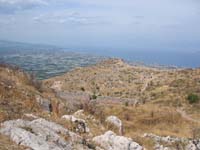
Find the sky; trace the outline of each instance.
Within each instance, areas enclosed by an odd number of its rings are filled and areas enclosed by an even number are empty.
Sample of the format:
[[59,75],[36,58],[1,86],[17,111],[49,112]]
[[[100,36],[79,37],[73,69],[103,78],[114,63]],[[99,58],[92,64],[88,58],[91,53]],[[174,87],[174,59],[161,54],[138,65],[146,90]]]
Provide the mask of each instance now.
[[144,50],[149,51],[153,50],[164,51],[200,51],[200,0],[0,0],[0,39],[24,42],[50,44],[73,49],[110,50],[117,50],[122,52],[138,50]]

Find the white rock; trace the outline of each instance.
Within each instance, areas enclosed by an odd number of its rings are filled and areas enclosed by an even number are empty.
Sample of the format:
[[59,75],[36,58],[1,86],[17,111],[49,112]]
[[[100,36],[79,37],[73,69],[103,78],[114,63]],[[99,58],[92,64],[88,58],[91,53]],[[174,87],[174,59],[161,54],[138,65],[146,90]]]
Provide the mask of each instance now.
[[[6,135],[10,137],[10,139],[17,143],[17,144],[26,146],[34,150],[71,150],[72,148],[72,143],[77,142],[81,143],[82,139],[82,138],[74,133],[69,131],[61,126],[55,123],[46,120],[41,118],[30,121],[26,121],[21,119],[15,120],[7,121],[1,124],[2,128],[0,129],[0,133],[4,135]],[[68,137],[68,141],[65,140],[64,137]]]
[[[12,140],[17,144],[27,146],[35,150],[52,150],[50,149],[57,150],[61,150],[61,148],[57,147],[55,144],[51,143],[49,143],[42,138],[37,136],[36,135],[29,132],[25,130],[26,129],[11,127],[13,128],[5,128],[0,132],[6,135],[10,136],[11,140]],[[69,147],[68,149],[70,149]]]
[[1,126],[8,127],[6,128],[19,127],[24,127],[29,125],[29,121],[27,121],[20,119],[16,119],[18,120],[13,120],[7,121],[3,123],[1,123]]
[[198,140],[192,140],[188,142],[190,143],[186,146],[186,150],[200,150],[200,139]]
[[54,82],[51,87],[53,89],[57,91],[61,91],[62,83],[61,81],[54,81]]
[[106,118],[106,122],[113,125],[118,128],[120,136],[121,135],[123,134],[123,127],[122,122],[118,117],[114,116],[110,116]]
[[38,117],[32,114],[24,114],[24,116],[35,119],[38,119]]
[[77,116],[82,117],[80,116],[84,117],[85,116],[84,112],[85,111],[81,109],[81,110],[76,111],[74,114],[74,116]]
[[76,124],[76,131],[79,132],[85,132],[83,133],[88,132],[90,132],[90,130],[87,125],[86,121],[83,119],[77,118],[72,115],[66,115],[62,116],[62,119],[67,119],[65,120],[71,121],[71,122]]
[[101,135],[93,138],[93,141],[101,147],[106,150],[143,150],[142,146],[141,146],[137,143],[132,140],[132,139],[124,137],[125,136],[118,136],[114,133],[112,131],[108,131],[103,135]]
[[153,139],[156,143],[161,142],[168,143],[183,142],[187,141],[187,139],[183,138],[172,137],[168,136],[164,137],[160,136],[150,133],[149,134],[145,133],[143,137],[149,138]]
[[77,118],[72,115],[63,115],[62,118],[72,122],[77,122],[75,121],[84,122],[85,124],[85,120]]
[[163,145],[155,144],[157,145],[153,148],[156,150],[175,150],[171,148],[171,149],[167,147],[164,147]]
[[193,140],[185,138],[172,137],[168,136],[164,137],[152,134],[153,133],[147,134],[148,133],[144,134],[144,138],[145,137],[153,139],[156,144],[155,146],[155,150],[176,150],[176,147],[172,147],[172,146],[169,148],[170,147],[165,147],[160,143],[164,143],[168,145],[174,145],[172,144],[176,143],[181,143],[187,146],[183,146],[185,147],[185,150],[200,150],[200,140]]

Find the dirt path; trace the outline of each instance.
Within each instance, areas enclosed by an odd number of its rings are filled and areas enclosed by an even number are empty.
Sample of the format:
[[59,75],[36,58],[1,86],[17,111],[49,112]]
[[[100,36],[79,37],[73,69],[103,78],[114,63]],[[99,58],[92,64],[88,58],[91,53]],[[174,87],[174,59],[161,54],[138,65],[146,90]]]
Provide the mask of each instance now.
[[179,109],[176,110],[177,112],[181,114],[181,116],[187,120],[197,123],[200,123],[200,120],[192,118],[190,115],[186,114],[187,113],[183,110],[179,108]]
[[146,90],[149,85],[150,82],[155,79],[154,75],[152,78],[146,80],[142,89],[141,88],[141,93],[142,93]]

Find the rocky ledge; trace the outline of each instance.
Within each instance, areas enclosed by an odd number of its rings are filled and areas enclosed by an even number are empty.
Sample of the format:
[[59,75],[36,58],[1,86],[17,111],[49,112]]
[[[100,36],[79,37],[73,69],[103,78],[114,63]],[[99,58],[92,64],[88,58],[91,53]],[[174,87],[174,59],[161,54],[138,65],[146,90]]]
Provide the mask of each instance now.
[[[89,150],[93,149],[106,150],[143,150],[142,146],[132,140],[132,139],[121,136],[116,135],[113,131],[107,131],[105,134],[88,139],[83,137],[80,132],[75,133],[54,122],[46,120],[47,119],[40,118],[31,114],[26,114],[27,119],[22,119],[12,120],[6,121],[1,124],[0,134],[7,136],[13,141],[17,144],[23,146],[27,147],[28,149],[37,150],[81,150]],[[74,121],[79,123],[83,123],[86,125],[86,120],[76,118],[72,115],[68,115],[69,121]],[[66,120],[66,116],[61,118]],[[77,117],[77,113],[76,114]]]
[[[51,122],[41,118],[37,118],[39,119],[34,119],[33,121],[29,121],[20,119],[7,121],[1,124],[2,128],[0,129],[0,133],[4,135],[6,135],[10,137],[10,139],[19,145],[27,146],[28,147],[35,150],[62,150],[66,149],[68,150],[72,149],[74,141],[75,142],[80,143],[82,138],[78,135],[74,133],[69,131],[61,126],[53,122]],[[67,141],[64,139],[68,139]]]

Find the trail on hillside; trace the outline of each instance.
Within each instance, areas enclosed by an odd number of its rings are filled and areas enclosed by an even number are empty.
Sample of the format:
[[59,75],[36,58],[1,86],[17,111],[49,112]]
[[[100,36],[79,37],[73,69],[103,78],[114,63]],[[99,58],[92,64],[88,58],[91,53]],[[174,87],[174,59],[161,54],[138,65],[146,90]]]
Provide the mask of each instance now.
[[200,120],[192,118],[190,115],[186,114],[187,113],[183,110],[179,108],[176,110],[184,119],[185,117],[185,119],[196,123],[200,123]]
[[141,93],[142,93],[146,90],[149,85],[150,82],[155,79],[155,76],[150,77],[152,78],[146,80],[142,89],[141,88]]

